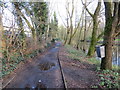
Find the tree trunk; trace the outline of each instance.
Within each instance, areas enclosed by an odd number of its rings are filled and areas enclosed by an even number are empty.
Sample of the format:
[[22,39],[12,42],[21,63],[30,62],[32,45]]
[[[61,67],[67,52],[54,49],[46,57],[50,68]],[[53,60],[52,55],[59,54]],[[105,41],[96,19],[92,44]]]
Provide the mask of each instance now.
[[[84,18],[85,16],[85,24],[84,33],[84,37],[83,41],[84,39],[83,46],[83,51],[85,54],[86,48],[85,50],[86,42],[86,37],[87,25],[86,13],[86,9],[84,12],[85,13]],[[86,0],[85,1],[85,6],[86,4]]]
[[93,19],[93,29],[91,41],[90,46],[88,52],[87,56],[88,55],[89,56],[93,56],[95,51],[95,46],[97,42],[97,33],[98,25],[97,21],[97,17],[96,15]]
[[[2,50],[2,34],[3,30],[2,19],[2,14],[0,12],[0,50]],[[0,58],[3,58],[2,52],[0,52]]]
[[105,50],[105,56],[102,60],[101,65],[101,69],[112,69],[112,50],[113,40],[112,36],[113,38],[112,34],[111,30],[112,32],[112,23],[108,20],[107,19],[106,24],[104,36],[104,40]]
[[108,33],[108,38],[110,38],[105,41],[109,43],[105,43],[105,58],[103,58],[101,63],[101,67],[102,71],[104,69],[112,69],[112,47],[113,43],[112,45],[112,39],[109,35]]
[[68,43],[70,46],[73,36],[73,27],[72,22],[72,18],[70,18],[70,24],[71,22],[70,29],[70,37]]
[[[119,2],[114,2],[115,4],[114,5],[114,9],[112,14],[112,6],[111,2],[105,2],[104,0],[105,10],[105,14],[106,22],[104,34],[104,38],[105,52],[105,56],[102,60],[101,65],[101,69],[112,69],[112,51],[113,41],[115,37],[114,38],[115,34],[116,28],[119,24],[119,12],[118,14],[119,10],[119,7],[118,7],[120,4]],[[117,30],[119,30],[118,28]]]
[[72,40],[72,36],[70,34],[70,38],[68,44],[70,45]]
[[98,17],[101,7],[101,0],[100,3],[99,1],[96,9],[93,15],[88,9],[87,10],[87,6],[86,9],[88,13],[89,13],[93,20],[93,28],[91,41],[90,45],[87,56],[93,56],[95,51],[95,47],[97,40],[97,36],[98,22]]
[[64,46],[67,42],[69,34],[69,28],[67,26],[67,31],[64,44]]
[[79,49],[79,45],[81,38],[80,39],[81,35],[81,34],[83,27],[83,19],[82,21],[82,25],[80,29],[78,38],[76,47],[77,49],[78,51]]
[[36,31],[32,26],[28,20],[24,15],[19,8],[19,6],[19,4],[15,3],[13,4],[18,7],[17,9],[16,7],[16,9],[20,16],[22,16],[25,21],[30,29],[31,29],[33,38],[34,39],[34,43],[36,46],[37,39],[36,35]]

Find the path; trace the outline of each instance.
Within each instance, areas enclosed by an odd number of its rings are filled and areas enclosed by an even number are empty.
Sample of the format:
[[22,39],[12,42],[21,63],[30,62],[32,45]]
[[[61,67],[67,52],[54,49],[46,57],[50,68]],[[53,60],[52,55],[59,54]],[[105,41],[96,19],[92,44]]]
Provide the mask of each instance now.
[[[34,60],[30,61],[18,69],[15,76],[12,81],[8,84],[6,88],[23,88],[27,87],[32,88],[40,87],[47,88],[64,88],[65,86],[68,88],[91,88],[91,86],[96,85],[99,83],[98,78],[96,75],[96,73],[93,69],[95,68],[94,65],[83,62],[81,62],[77,60],[73,60],[66,56],[69,54],[67,53],[65,48],[63,47],[60,48],[61,43],[57,42],[59,43],[56,43],[55,47],[49,50],[48,51],[48,52],[38,58]],[[63,83],[63,80],[58,60],[58,56],[59,56],[60,64],[61,62],[62,70],[63,74],[65,83]],[[40,83],[37,82],[41,81],[40,82]],[[59,50],[59,54],[58,52]]]
[[16,75],[14,79],[8,84],[6,88],[23,88],[28,87],[33,88],[37,87],[39,80],[41,83],[43,85],[39,87],[52,88],[62,88],[64,87],[62,78],[59,65],[57,55],[59,49],[60,43],[56,43],[56,46],[48,51],[46,54],[41,57],[36,59],[37,60],[32,60],[32,62],[29,62],[24,66],[16,72]]
[[68,57],[69,53],[67,53],[66,49],[63,47],[62,47],[59,52],[59,60],[60,60],[64,75],[66,82],[67,89],[68,88],[90,88],[87,90],[90,90],[91,87],[95,85],[98,85],[99,81],[98,82],[98,78],[96,74],[97,74],[95,71],[95,67],[94,65],[83,62],[77,61],[79,60],[74,60]]

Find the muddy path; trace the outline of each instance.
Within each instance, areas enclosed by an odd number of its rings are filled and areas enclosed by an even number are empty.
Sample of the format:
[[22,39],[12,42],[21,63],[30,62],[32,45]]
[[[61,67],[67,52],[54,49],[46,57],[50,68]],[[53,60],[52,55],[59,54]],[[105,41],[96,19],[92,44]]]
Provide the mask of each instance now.
[[59,49],[59,48],[61,44],[60,42],[57,42],[54,48],[51,49],[41,57],[36,59],[37,60],[32,60],[32,61],[27,63],[26,65],[22,67],[23,68],[18,70],[17,69],[16,74],[14,78],[5,88],[33,88],[39,87],[42,88],[64,88],[64,86],[61,73],[58,61],[58,56],[57,56]]

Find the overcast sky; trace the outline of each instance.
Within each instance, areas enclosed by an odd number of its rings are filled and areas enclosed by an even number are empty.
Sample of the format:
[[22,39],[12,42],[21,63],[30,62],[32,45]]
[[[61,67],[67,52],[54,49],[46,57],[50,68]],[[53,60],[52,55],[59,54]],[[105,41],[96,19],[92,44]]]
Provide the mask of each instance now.
[[[65,9],[66,3],[67,1],[71,3],[73,1],[71,0],[45,0],[50,3],[50,15],[52,18],[54,11],[56,12],[59,23],[59,25],[63,25],[63,22],[66,23],[66,18],[67,16],[66,11],[66,7]],[[8,10],[10,10],[9,6],[8,8],[4,10],[4,14],[3,21],[5,26],[10,26],[14,23],[12,22],[10,22],[14,17],[10,11]],[[75,8],[75,12],[73,13],[78,13],[77,14],[77,18],[79,18],[81,15],[83,4],[82,6],[81,0],[74,0]],[[87,2],[89,2],[93,1],[88,7],[88,9],[91,10],[89,11],[93,13],[97,5],[97,1],[99,0],[87,0]],[[8,1],[10,0],[6,0],[4,1]],[[70,8],[71,10],[71,6],[70,4]],[[75,14],[74,14],[74,18],[75,18]],[[75,21],[75,20],[76,19],[72,20]]]
[[[72,0],[50,0],[51,5],[52,7],[51,6],[51,11],[54,12],[54,10],[57,14],[58,19],[59,21],[59,25],[63,24],[63,22],[66,22],[66,16],[67,18],[66,10],[65,5],[66,7],[66,1],[70,2],[71,4]],[[75,8],[75,12],[74,13],[76,13],[77,11],[77,17],[78,19],[81,15],[83,4],[82,6],[81,0],[74,0]],[[88,9],[91,10],[89,11],[93,13],[94,12],[96,7],[97,7],[98,0],[87,0],[85,1],[89,2],[93,1],[92,2],[88,7]],[[102,8],[104,8],[103,2],[102,4]],[[74,14],[74,18],[76,17],[75,14]],[[70,4],[70,8],[71,10],[71,6]],[[89,16],[89,14],[86,15]],[[76,19],[72,20],[74,21]]]

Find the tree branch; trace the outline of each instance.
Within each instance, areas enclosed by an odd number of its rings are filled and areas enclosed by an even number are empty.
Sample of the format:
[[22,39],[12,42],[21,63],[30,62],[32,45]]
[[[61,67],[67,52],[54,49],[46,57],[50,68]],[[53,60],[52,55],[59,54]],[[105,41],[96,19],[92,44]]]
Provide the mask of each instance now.
[[102,36],[104,35],[104,31],[97,37],[97,41],[99,41]]
[[114,37],[118,37],[116,36],[120,35],[120,23],[116,28]]
[[96,9],[94,13],[94,15],[97,15],[97,17],[99,13],[101,8],[101,0],[100,3],[99,1]]
[[114,17],[113,16],[114,20],[114,23],[117,24],[114,36],[115,37],[119,35],[120,35],[120,2],[115,2]]
[[81,1],[84,6],[86,10],[89,14],[92,18],[94,16],[88,9],[86,5],[87,4],[84,4],[82,0]]
[[28,26],[31,30],[32,32],[33,38],[35,38],[35,30],[32,26],[28,20],[24,15],[19,8],[19,4],[15,3],[14,4],[17,8],[16,9],[18,12],[23,18],[26,22]]

